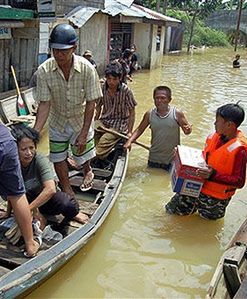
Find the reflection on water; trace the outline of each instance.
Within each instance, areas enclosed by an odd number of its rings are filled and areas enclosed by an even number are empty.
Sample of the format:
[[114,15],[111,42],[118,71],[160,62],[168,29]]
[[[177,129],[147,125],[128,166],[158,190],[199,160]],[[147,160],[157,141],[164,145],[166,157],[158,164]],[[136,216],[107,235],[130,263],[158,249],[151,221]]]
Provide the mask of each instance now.
[[[163,207],[172,195],[169,175],[161,170],[146,168],[147,154],[146,150],[133,144],[127,176],[121,193],[117,202],[107,220],[97,235],[63,268],[31,294],[28,298],[163,298],[204,298],[206,289],[218,260],[230,238],[247,214],[247,203],[244,195],[245,189],[238,191],[227,210],[226,218],[216,221],[206,221],[195,215],[183,217],[169,215],[165,214]],[[137,124],[141,119],[144,112],[153,106],[152,91],[155,86],[165,84],[172,88],[173,94],[173,104],[185,112],[188,119],[193,125],[193,133],[189,136],[182,136],[182,142],[187,145],[202,148],[206,137],[213,128],[215,111],[220,105],[241,100],[242,104],[246,107],[247,103],[247,65],[246,54],[240,52],[242,59],[242,65],[240,69],[232,69],[232,60],[235,55],[231,50],[210,50],[192,55],[165,56],[161,68],[150,72],[144,71],[135,76],[134,82],[130,84],[138,101],[137,116]],[[150,133],[148,129],[139,140],[148,144],[150,140]],[[44,141],[40,148],[46,150]],[[246,121],[242,129],[246,131]]]

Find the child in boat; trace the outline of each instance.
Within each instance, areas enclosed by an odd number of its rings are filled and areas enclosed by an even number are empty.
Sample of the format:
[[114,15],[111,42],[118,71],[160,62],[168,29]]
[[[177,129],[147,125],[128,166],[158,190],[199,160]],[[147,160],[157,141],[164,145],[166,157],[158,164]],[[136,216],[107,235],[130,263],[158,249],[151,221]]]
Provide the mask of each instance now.
[[238,53],[235,57],[235,60],[233,62],[233,68],[240,68],[240,61],[239,63],[240,56]]
[[157,86],[153,92],[153,96],[155,107],[145,113],[141,122],[132,135],[124,145],[125,148],[130,149],[132,143],[142,134],[149,125],[151,129],[151,147],[149,152],[148,165],[150,167],[161,168],[169,171],[174,154],[174,149],[180,142],[180,126],[186,136],[192,132],[192,127],[187,120],[183,112],[170,105],[172,98],[172,93],[170,88],[166,86]]
[[102,126],[113,129],[124,134],[131,134],[134,125],[135,117],[135,107],[137,104],[130,88],[126,84],[121,82],[123,71],[120,63],[116,62],[112,62],[106,67],[105,74],[106,79],[102,87],[103,97],[98,100],[96,105],[95,126],[96,155],[100,160],[106,159],[108,155],[121,138],[111,133],[105,132],[102,128]]
[[245,114],[244,109],[237,104],[227,104],[218,108],[216,112],[215,129],[216,132],[212,134],[207,138],[205,147],[203,152],[207,164],[207,168],[197,171],[197,175],[206,180],[203,186],[200,194],[198,198],[178,194],[175,194],[165,207],[167,212],[170,214],[187,215],[192,214],[198,211],[200,216],[206,219],[215,220],[224,217],[226,208],[235,192],[237,188],[241,188],[245,185],[247,156],[247,140],[241,131],[237,129],[244,120]]
[[[21,165],[21,170],[23,178],[30,210],[33,211],[34,218],[40,219],[44,229],[45,223],[45,219],[42,214],[53,215],[57,215],[62,214],[64,217],[64,224],[73,219],[81,223],[84,223],[88,221],[88,216],[80,212],[79,211],[79,206],[75,198],[71,198],[67,193],[56,190],[56,185],[54,179],[54,174],[49,163],[49,160],[43,155],[37,152],[37,144],[39,140],[39,136],[38,132],[31,128],[20,125],[16,125],[12,132],[12,134],[17,141],[19,158]],[[7,213],[9,214],[11,210],[9,207]]]

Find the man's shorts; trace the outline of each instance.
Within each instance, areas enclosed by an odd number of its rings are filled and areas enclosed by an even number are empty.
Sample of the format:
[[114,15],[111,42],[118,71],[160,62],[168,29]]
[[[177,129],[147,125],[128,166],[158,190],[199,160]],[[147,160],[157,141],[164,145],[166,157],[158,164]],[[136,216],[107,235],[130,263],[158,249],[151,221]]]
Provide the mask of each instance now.
[[50,161],[54,163],[64,161],[68,156],[68,151],[70,147],[74,160],[78,165],[82,165],[89,160],[96,156],[94,138],[94,131],[92,127],[90,127],[89,132],[87,138],[87,142],[86,147],[83,153],[78,154],[77,149],[75,145],[76,138],[77,138],[80,132],[75,132],[71,126],[67,123],[65,126],[64,132],[61,132],[54,128],[50,127],[49,130],[49,135],[50,157]]
[[163,163],[151,162],[153,161],[148,160],[148,167],[153,168],[160,168],[165,170],[169,172],[171,169],[172,164],[171,163],[167,164]]
[[18,153],[16,142],[13,140],[8,141],[0,142],[0,195],[4,197],[11,196],[20,196],[25,193],[25,189],[23,180],[21,170]]
[[194,214],[197,210],[201,217],[206,219],[215,220],[224,217],[226,208],[230,202],[230,198],[226,200],[220,200],[201,193],[198,198],[183,195],[176,193],[169,202],[165,205],[166,210],[169,214],[186,215]]

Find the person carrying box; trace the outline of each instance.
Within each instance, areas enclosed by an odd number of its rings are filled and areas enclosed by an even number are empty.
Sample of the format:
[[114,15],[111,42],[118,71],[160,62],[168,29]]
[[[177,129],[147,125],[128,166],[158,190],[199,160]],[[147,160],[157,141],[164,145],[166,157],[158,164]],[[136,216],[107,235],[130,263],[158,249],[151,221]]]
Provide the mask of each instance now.
[[224,217],[226,209],[236,189],[244,187],[246,175],[247,151],[247,140],[241,131],[237,129],[244,120],[245,114],[244,109],[237,104],[227,104],[218,108],[216,112],[215,129],[216,132],[208,136],[205,147],[203,152],[207,167],[197,170],[197,175],[205,180],[199,196],[197,198],[176,193],[172,198],[165,206],[166,212],[170,214],[185,215],[193,214],[197,211],[202,218],[214,220]]

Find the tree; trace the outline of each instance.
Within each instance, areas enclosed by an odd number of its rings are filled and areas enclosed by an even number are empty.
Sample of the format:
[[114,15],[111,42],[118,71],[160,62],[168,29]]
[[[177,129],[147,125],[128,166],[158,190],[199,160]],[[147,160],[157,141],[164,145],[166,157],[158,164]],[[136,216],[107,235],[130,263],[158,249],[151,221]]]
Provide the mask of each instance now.
[[208,16],[208,15],[222,4],[222,0],[169,0],[169,5],[186,12],[189,20],[190,20],[190,34],[188,43],[187,48],[187,52],[189,52],[190,51],[191,43],[193,36],[194,28],[196,20],[196,18],[204,18]]

